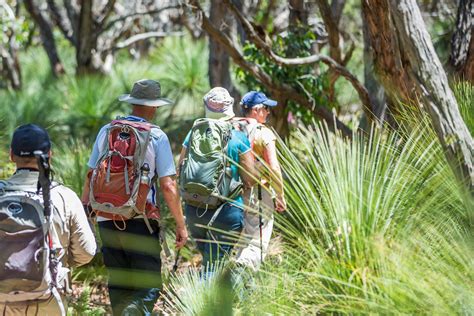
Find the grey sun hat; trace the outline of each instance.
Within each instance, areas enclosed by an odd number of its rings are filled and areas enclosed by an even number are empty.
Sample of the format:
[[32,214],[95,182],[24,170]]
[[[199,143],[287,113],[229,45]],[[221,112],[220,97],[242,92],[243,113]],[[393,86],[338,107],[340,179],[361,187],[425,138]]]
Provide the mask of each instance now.
[[161,87],[159,82],[154,80],[147,79],[143,79],[134,83],[132,90],[130,94],[125,94],[121,95],[118,99],[120,101],[141,105],[153,107],[157,107],[171,104],[174,103],[170,100],[165,98],[161,98]]

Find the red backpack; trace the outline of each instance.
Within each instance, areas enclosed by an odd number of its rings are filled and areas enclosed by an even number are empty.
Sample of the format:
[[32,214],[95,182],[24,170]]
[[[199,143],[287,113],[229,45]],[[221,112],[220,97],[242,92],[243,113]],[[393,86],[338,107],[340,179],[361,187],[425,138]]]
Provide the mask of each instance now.
[[147,198],[152,182],[149,177],[149,169],[148,164],[144,163],[145,156],[151,137],[151,129],[159,127],[146,122],[136,122],[124,120],[113,120],[106,130],[106,140],[99,152],[99,158],[95,168],[93,169],[90,180],[90,204],[93,210],[100,216],[111,219],[124,221],[133,217],[138,214],[146,215],[157,210],[151,203],[147,203]]

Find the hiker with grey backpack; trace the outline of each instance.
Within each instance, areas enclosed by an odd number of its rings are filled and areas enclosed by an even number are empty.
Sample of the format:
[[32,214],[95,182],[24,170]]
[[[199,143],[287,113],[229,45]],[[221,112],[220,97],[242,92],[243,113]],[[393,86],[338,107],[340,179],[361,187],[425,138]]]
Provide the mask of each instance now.
[[206,117],[195,121],[183,144],[179,162],[179,182],[182,198],[185,204],[186,221],[192,238],[196,241],[198,249],[203,257],[202,264],[204,277],[212,273],[214,264],[229,254],[237,241],[243,225],[243,204],[242,191],[243,187],[250,187],[254,182],[254,161],[249,141],[244,133],[235,129],[231,121],[234,116],[233,107],[233,99],[225,88],[217,87],[210,90],[203,98],[206,113]]
[[88,263],[93,257],[96,251],[96,242],[79,198],[72,190],[51,180],[49,161],[51,154],[51,144],[47,131],[36,125],[29,124],[18,127],[14,132],[11,143],[10,157],[16,166],[16,172],[8,179],[0,182],[0,267],[0,314],[5,315],[67,315],[66,294],[70,293],[70,268]]
[[108,273],[108,287],[113,315],[150,315],[161,290],[161,241],[166,252],[164,230],[160,227],[159,200],[158,194],[162,194],[176,223],[176,249],[184,246],[188,237],[181,206],[178,188],[175,179],[175,166],[168,137],[160,128],[150,122],[154,117],[158,107],[169,105],[171,101],[161,97],[161,87],[158,81],[144,79],[134,83],[131,93],[123,95],[118,100],[129,103],[132,107],[131,115],[118,118],[102,127],[97,136],[88,164],[89,170],[84,186],[82,200],[86,208],[97,220],[102,246],[101,250]]

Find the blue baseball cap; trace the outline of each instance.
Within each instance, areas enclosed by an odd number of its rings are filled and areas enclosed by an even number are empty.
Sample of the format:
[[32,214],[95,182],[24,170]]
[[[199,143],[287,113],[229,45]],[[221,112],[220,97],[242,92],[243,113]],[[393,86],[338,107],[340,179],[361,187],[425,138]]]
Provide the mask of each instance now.
[[251,108],[255,106],[255,105],[262,104],[268,106],[273,107],[277,105],[277,101],[267,98],[267,97],[263,92],[251,91],[242,96],[241,105],[246,108]]
[[48,134],[46,130],[39,126],[34,124],[26,124],[19,127],[14,131],[11,143],[11,149],[14,155],[21,157],[33,157],[36,150],[40,150],[47,154],[51,148],[51,142]]

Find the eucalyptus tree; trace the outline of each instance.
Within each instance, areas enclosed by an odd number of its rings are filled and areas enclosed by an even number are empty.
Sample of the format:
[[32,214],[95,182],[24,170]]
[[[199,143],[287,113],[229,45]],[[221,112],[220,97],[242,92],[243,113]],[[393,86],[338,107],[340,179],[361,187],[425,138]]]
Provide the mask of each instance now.
[[384,87],[387,94],[392,101],[393,111],[399,111],[398,107],[404,104],[418,104],[429,113],[433,125],[439,139],[445,151],[446,158],[459,180],[467,186],[470,191],[474,193],[474,142],[460,114],[456,100],[449,85],[447,76],[436,53],[417,4],[414,0],[366,0],[361,3],[368,29],[372,48],[374,52],[374,64],[377,77]]
[[[325,120],[332,128],[341,130],[344,135],[351,137],[350,128],[339,120],[327,106],[326,98],[322,93],[324,89],[324,78],[314,72],[312,65],[322,62],[333,72],[347,79],[355,89],[363,104],[365,109],[370,109],[370,101],[367,91],[357,78],[345,67],[330,57],[323,54],[311,55],[311,43],[316,35],[310,30],[298,35],[288,32],[288,36],[276,35],[274,41],[263,28],[250,19],[229,0],[222,2],[240,23],[245,31],[248,44],[243,48],[228,35],[221,32],[209,19],[198,1],[192,0],[190,5],[202,23],[202,27],[214,40],[219,42],[225,49],[234,62],[244,73],[251,82],[247,82],[253,90],[257,87],[262,88],[283,105],[292,104],[297,111],[303,110],[305,114]],[[277,112],[277,119],[274,126],[284,134],[288,131],[287,111]],[[295,57],[294,52],[298,52],[302,55]],[[276,53],[273,46],[280,48]],[[302,5],[306,3],[300,1]],[[297,16],[294,11],[293,16]],[[300,18],[304,18],[304,13]]]
[[474,1],[470,0],[459,0],[456,24],[456,29],[452,36],[451,45],[450,64],[456,73],[463,79],[468,81],[472,84],[474,84]]
[[154,38],[161,38],[169,35],[182,34],[176,31],[170,16],[177,16],[181,6],[179,0],[155,1],[128,1],[108,0],[104,1],[94,0],[85,0],[81,1],[73,0],[47,0],[46,4],[36,0],[25,0],[25,5],[39,28],[42,41],[53,66],[53,73],[57,73],[56,69],[60,64],[52,31],[52,26],[57,27],[76,52],[76,74],[104,72],[110,71],[113,63],[115,54],[118,50],[132,47],[138,43]]

